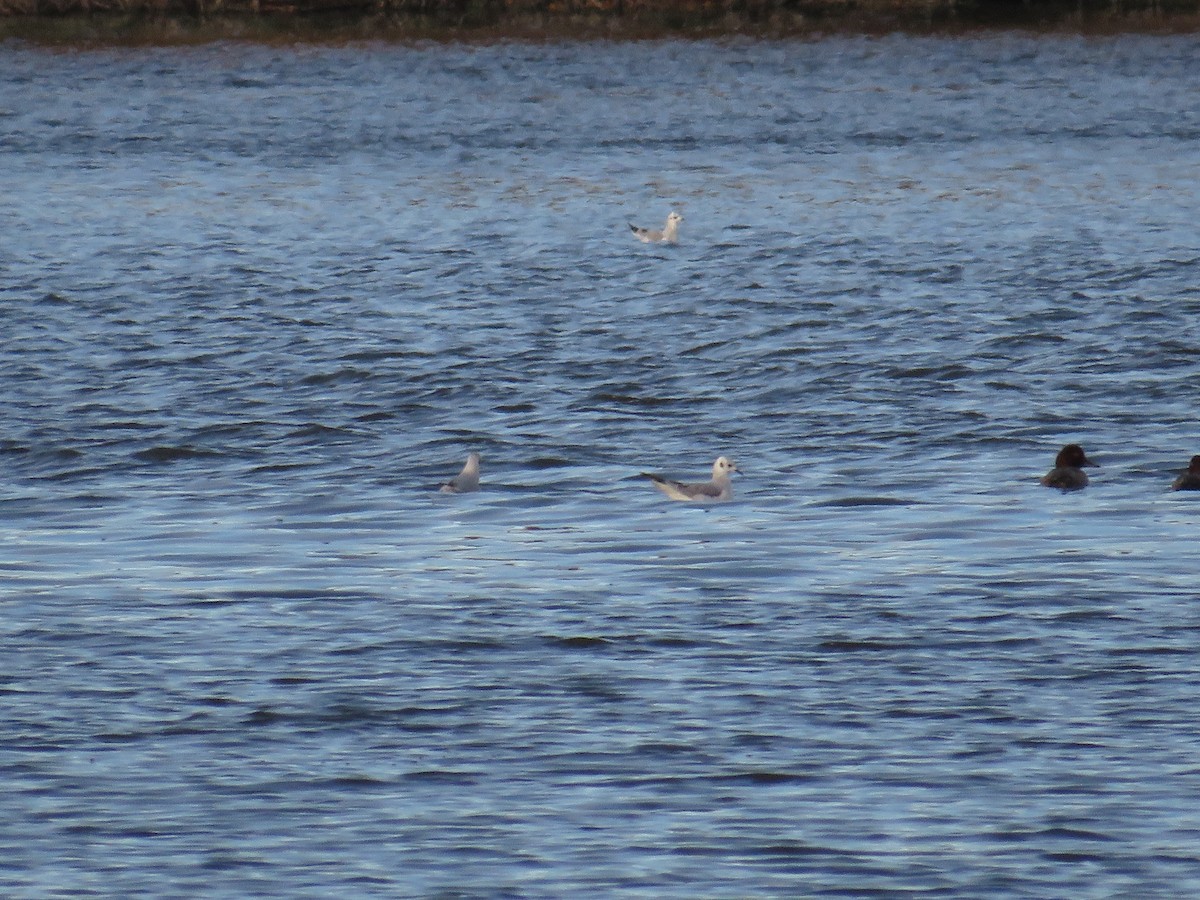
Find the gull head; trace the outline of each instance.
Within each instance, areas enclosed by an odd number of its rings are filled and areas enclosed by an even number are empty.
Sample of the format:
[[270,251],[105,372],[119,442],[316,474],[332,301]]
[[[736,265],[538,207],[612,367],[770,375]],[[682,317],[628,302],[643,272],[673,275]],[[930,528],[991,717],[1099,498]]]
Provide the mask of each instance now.
[[672,224],[677,224],[683,221],[683,217],[678,213],[672,210],[667,217],[667,222],[668,226]]
[[734,461],[724,456],[720,456],[713,464],[713,475],[714,479],[723,478],[728,478],[731,473],[740,471]]

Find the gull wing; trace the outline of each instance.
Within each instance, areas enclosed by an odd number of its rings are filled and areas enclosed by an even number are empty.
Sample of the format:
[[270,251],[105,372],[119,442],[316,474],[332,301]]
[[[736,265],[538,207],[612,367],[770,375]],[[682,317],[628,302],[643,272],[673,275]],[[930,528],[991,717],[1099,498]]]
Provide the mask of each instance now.
[[643,473],[660,491],[673,500],[690,501],[713,499],[721,499],[722,489],[717,485],[711,482],[695,483],[684,483],[647,473]]

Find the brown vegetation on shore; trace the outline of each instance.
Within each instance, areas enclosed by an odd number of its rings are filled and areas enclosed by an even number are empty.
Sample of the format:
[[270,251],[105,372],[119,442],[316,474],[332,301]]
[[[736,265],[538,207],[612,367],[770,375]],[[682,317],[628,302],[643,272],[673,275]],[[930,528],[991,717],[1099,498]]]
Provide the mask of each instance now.
[[0,0],[0,38],[15,37],[42,43],[190,43],[228,38],[258,40],[311,40],[414,39],[475,40],[557,38],[629,38],[726,35],[795,36],[835,32],[949,31],[988,27],[1067,29],[1084,32],[1200,30],[1200,0]]

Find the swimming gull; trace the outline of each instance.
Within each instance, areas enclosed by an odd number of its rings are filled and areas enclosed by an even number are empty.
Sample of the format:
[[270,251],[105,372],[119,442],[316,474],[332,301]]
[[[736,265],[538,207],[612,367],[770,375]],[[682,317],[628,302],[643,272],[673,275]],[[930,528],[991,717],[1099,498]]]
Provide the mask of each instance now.
[[468,455],[465,465],[460,473],[440,488],[440,493],[465,493],[478,491],[480,482],[480,453],[472,452]]
[[630,223],[629,227],[637,238],[644,243],[658,242],[677,243],[678,227],[683,218],[677,212],[671,211],[662,230],[656,230],[639,227]]
[[695,483],[683,483],[648,473],[642,473],[643,476],[649,478],[658,489],[672,500],[695,502],[715,502],[731,500],[732,493],[731,473],[740,471],[731,459],[721,456],[714,461],[711,481]]

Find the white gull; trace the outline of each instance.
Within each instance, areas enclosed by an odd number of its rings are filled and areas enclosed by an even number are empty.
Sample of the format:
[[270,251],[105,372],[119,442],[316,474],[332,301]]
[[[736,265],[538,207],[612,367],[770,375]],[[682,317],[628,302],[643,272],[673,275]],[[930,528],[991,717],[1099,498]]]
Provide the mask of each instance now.
[[478,491],[480,482],[480,454],[476,452],[470,452],[464,466],[460,473],[440,488],[440,493],[464,493]]
[[630,223],[629,226],[635,236],[641,241],[645,243],[657,242],[676,243],[678,236],[678,227],[683,218],[676,211],[671,211],[662,230],[656,230],[639,227]]
[[713,502],[726,501],[732,499],[732,490],[731,473],[740,471],[731,459],[721,456],[714,461],[711,481],[694,483],[684,483],[648,473],[641,473],[646,477],[663,493],[672,500],[695,502]]

